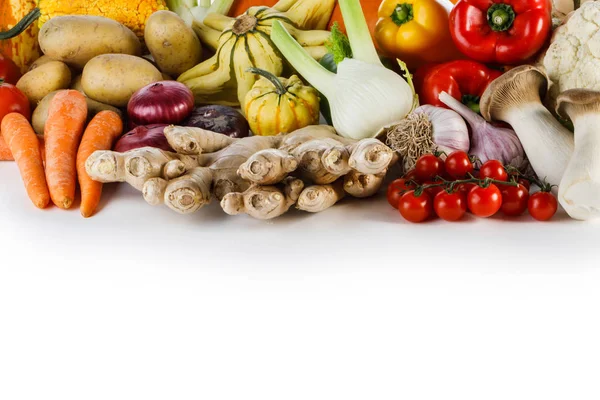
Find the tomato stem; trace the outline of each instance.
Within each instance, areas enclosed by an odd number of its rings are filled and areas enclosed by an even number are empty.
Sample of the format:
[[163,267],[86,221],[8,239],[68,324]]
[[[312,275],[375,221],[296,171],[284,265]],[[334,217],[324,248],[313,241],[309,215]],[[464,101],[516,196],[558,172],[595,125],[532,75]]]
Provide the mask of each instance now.
[[402,3],[397,5],[390,17],[394,23],[398,26],[400,26],[412,20],[413,18],[413,8],[412,4]]
[[447,181],[440,177],[436,177],[436,179],[441,179],[443,182],[432,184],[418,185],[415,190],[415,196],[419,196],[427,189],[437,187],[443,187],[448,193],[452,193],[457,185],[468,183],[474,183],[481,187],[486,188],[493,184],[498,184],[508,186],[518,186],[518,183],[513,181],[500,181],[495,179],[489,178],[480,179],[473,177],[471,174],[469,179],[458,180],[454,181]]

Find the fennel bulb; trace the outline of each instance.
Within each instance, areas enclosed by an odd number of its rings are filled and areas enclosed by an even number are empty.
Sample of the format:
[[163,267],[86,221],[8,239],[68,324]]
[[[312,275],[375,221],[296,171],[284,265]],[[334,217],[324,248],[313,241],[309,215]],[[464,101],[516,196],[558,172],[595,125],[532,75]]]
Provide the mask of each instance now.
[[217,0],[213,1],[209,0],[166,0],[167,8],[180,16],[188,26],[192,26],[194,21],[202,23],[207,14],[213,12],[225,15],[228,13],[233,4],[233,0]]
[[339,135],[357,140],[376,136],[386,127],[399,122],[414,109],[415,95],[413,87],[399,75],[383,66],[371,38],[366,21],[361,8],[359,0],[339,0],[354,59],[346,58],[338,64],[337,74],[328,71],[310,56],[279,22],[274,22],[271,34],[272,40],[286,59],[304,78],[327,98],[330,104],[333,125]]

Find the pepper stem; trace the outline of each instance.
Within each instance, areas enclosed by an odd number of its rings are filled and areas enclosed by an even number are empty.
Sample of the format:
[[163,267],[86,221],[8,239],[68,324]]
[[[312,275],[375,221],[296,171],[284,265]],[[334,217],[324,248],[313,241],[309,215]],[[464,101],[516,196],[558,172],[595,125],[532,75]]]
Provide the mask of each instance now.
[[283,95],[288,92],[286,88],[283,84],[275,75],[265,70],[253,67],[246,70],[247,71],[261,76],[269,80],[275,87],[278,95]]
[[467,94],[462,96],[461,101],[462,103],[468,107],[473,111],[479,114],[480,112],[480,105],[479,107],[480,98],[479,96],[471,95]]
[[12,28],[7,31],[0,32],[0,40],[5,40],[10,39],[17,36],[27,29],[32,23],[40,17],[41,13],[39,8],[35,8],[22,19]]
[[397,5],[390,17],[394,23],[398,26],[400,26],[412,20],[413,18],[413,5],[408,3],[397,4]]
[[510,29],[514,21],[516,15],[513,9],[510,5],[502,3],[495,3],[487,9],[487,17],[488,23],[490,27],[493,31],[504,31]]

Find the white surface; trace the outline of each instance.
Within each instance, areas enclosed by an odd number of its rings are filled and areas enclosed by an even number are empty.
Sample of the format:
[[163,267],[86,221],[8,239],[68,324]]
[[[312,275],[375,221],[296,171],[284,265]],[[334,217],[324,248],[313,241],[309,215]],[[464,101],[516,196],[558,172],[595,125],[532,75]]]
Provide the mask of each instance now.
[[77,211],[36,210],[27,199],[14,164],[0,162],[0,400],[41,399],[177,399],[236,400],[345,399],[477,399],[600,399],[600,347],[598,247],[600,224],[574,222],[562,217],[551,223],[472,219],[456,224],[435,222],[419,225],[405,223],[382,197],[372,201],[347,201],[317,216],[295,212],[269,223],[225,215],[214,205],[186,218],[145,204],[138,193],[122,184],[106,186],[102,212],[87,221]]

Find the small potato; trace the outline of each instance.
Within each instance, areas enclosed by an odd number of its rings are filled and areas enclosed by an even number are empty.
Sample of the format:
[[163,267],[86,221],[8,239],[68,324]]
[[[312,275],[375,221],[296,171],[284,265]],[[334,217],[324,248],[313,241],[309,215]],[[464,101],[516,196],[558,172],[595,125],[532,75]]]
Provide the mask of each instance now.
[[81,82],[82,80],[82,74],[80,74],[73,78],[70,86],[71,89],[76,90],[84,94],[85,95]]
[[68,88],[71,81],[71,73],[67,65],[59,61],[49,61],[28,72],[20,78],[16,85],[28,98],[33,108],[50,92],[62,89]]
[[44,55],[39,58],[29,67],[28,71],[31,71],[40,66],[49,62],[54,61],[58,61],[46,55]]
[[81,83],[85,93],[89,97],[97,101],[117,107],[122,107],[126,106],[133,93],[139,89],[149,84],[162,80],[162,75],[158,69],[145,59],[133,56],[120,54],[108,54],[98,56],[89,61],[86,65],[83,71]]
[[198,38],[194,32],[178,15],[170,11],[162,10],[153,13],[146,21],[144,37],[145,42],[160,70],[164,73],[176,77],[200,63],[202,55],[202,47]]
[[141,42],[131,30],[118,22],[105,17],[85,15],[68,15],[51,18],[41,28],[38,35],[40,47],[45,55],[64,62],[79,69],[83,69],[87,62],[98,55],[111,53],[120,54],[141,55]]
[[[53,98],[59,91],[53,91],[47,95],[39,102],[32,115],[32,125],[35,132],[39,135],[43,135],[46,121],[48,117],[48,112],[50,103]],[[114,107],[96,101],[87,97],[86,96],[86,101],[88,109],[88,123],[98,112],[105,110],[109,110],[114,112],[121,116],[123,115],[120,110]]]

